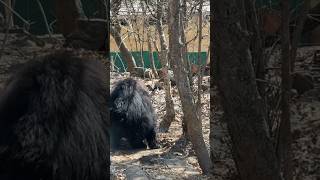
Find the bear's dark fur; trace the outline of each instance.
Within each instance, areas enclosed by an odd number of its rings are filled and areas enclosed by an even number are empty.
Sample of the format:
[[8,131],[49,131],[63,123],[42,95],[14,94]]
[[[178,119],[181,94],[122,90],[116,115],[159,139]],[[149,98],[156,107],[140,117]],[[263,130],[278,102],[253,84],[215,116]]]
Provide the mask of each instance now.
[[156,140],[156,133],[155,129],[156,125],[156,116],[148,93],[143,85],[139,82],[133,79],[129,78],[118,82],[115,86],[111,94],[110,98],[111,106],[110,104],[111,111],[110,109],[112,127],[111,130],[111,148],[118,149],[120,141],[122,137],[126,138],[133,149],[147,148],[147,146],[144,142],[145,138],[150,149],[154,149],[159,147]]
[[109,149],[109,135],[107,129],[110,123],[107,101],[109,97],[109,91],[105,86],[103,65],[96,60],[88,60],[77,57],[70,52],[64,51],[58,51],[37,60],[33,60],[24,65],[10,78],[1,94],[0,105],[0,179],[31,180],[96,180],[109,179],[110,170]]

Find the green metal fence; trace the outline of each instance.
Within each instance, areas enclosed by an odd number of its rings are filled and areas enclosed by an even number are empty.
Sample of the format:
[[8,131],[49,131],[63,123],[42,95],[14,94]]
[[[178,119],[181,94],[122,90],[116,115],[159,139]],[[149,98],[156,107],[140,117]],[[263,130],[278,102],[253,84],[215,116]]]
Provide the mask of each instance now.
[[[150,68],[151,66],[151,62],[149,57],[150,53],[149,51],[144,51],[141,53],[142,52],[133,51],[135,52],[131,52],[131,53],[135,60],[138,67],[142,67],[144,62],[144,68]],[[114,64],[115,70],[122,72],[126,71],[127,67],[127,63],[126,60],[124,60],[120,52],[111,52],[110,55],[112,60]],[[196,64],[198,64],[198,53],[196,52],[189,52],[188,55],[188,59],[191,63]],[[158,53],[156,52],[152,52],[152,53],[155,63],[156,68],[159,69],[161,68],[161,64],[159,60]],[[201,63],[204,65],[206,63],[207,53],[205,52],[201,52],[200,56],[201,58]]]

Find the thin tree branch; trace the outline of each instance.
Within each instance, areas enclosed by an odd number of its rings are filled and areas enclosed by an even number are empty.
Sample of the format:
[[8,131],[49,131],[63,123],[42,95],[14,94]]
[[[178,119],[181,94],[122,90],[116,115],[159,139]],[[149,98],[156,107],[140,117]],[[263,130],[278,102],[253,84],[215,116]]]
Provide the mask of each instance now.
[[21,16],[18,14],[20,13],[18,13],[4,2],[3,0],[0,0],[1,5],[2,4],[12,12],[22,21],[27,25],[28,25],[29,28],[30,24],[30,23]]
[[50,38],[52,38],[52,33],[49,26],[46,15],[44,11],[43,7],[40,1],[38,0],[36,0],[39,7],[45,23],[46,27],[48,33]]

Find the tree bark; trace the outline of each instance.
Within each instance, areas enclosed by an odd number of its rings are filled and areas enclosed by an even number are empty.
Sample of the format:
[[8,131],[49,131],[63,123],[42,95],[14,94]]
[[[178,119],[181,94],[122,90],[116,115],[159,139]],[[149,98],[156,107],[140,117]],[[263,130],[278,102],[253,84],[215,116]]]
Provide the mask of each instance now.
[[290,19],[289,0],[281,0],[282,10],[282,21],[281,44],[281,61],[282,59],[281,68],[281,77],[282,75],[281,84],[281,117],[278,146],[277,148],[278,152],[279,159],[281,163],[283,174],[285,180],[292,180],[293,176],[292,154],[291,145],[292,140],[291,133],[290,110],[290,91],[291,87],[290,64],[290,38],[289,25]]
[[215,63],[214,72],[214,76],[218,86],[219,93],[221,97],[221,102],[230,135],[232,139],[233,151],[234,157],[241,179],[246,180],[280,180],[280,173],[274,148],[267,130],[266,119],[263,107],[263,102],[258,92],[254,69],[253,69],[249,38],[247,31],[239,23],[241,20],[241,15],[245,13],[239,9],[236,0],[226,0],[222,1],[213,1],[213,11],[215,14],[213,22],[213,37],[212,52]]
[[189,61],[188,52],[188,48],[187,41],[185,33],[185,29],[186,29],[188,25],[187,12],[187,0],[182,0],[181,14],[180,12],[181,16],[180,20],[181,24],[181,40],[183,44],[182,51],[182,56],[184,60],[184,63],[185,67],[184,67],[188,72],[188,73],[189,80],[191,87],[193,83],[192,79],[191,64],[191,62]]
[[193,145],[194,150],[198,159],[198,161],[203,173],[206,174],[210,172],[212,166],[207,149],[205,143],[203,139],[202,128],[202,123],[197,113],[195,105],[193,101],[193,94],[190,85],[188,81],[187,74],[184,69],[184,65],[182,59],[182,54],[181,49],[182,45],[180,42],[181,34],[180,13],[180,0],[169,0],[169,37],[170,51],[169,55],[171,64],[173,69],[174,75],[176,81],[182,105],[183,114],[187,124],[188,137],[189,137]]
[[[180,19],[181,27],[181,41],[183,45],[182,48],[182,56],[184,64],[184,66],[185,70],[189,73],[187,73],[190,85],[192,86],[193,84],[192,73],[191,62],[189,61],[188,54],[188,49],[186,37],[185,32],[185,28],[186,30],[188,22],[187,19],[187,0],[182,0],[181,7],[180,15],[181,15]],[[188,135],[186,123],[186,118],[183,117],[182,122],[182,126],[183,134],[185,138],[188,138]]]
[[55,0],[55,13],[57,20],[58,27],[60,31],[65,37],[76,31],[78,29],[77,22],[78,19],[86,17],[83,11],[81,1],[79,0]]
[[201,54],[202,48],[201,50],[202,40],[202,20],[203,22],[202,18],[202,14],[203,0],[199,0],[199,4],[198,15],[199,16],[198,29],[199,34],[198,37],[198,68],[199,66],[198,75],[198,86],[197,97],[198,95],[197,104],[197,110],[199,114],[200,117],[199,117],[201,120],[201,95],[202,75],[202,67]]
[[[7,27],[10,29],[14,26],[13,15],[12,11],[9,9],[10,8],[4,7],[4,14]],[[5,0],[4,2],[7,6],[12,7],[12,0]]]
[[149,54],[149,58],[151,63],[151,68],[154,75],[154,78],[158,78],[158,74],[155,66],[155,63],[153,55],[152,43],[151,36],[150,27],[148,27],[147,32],[147,41]]
[[[252,34],[251,47],[251,51],[253,64],[256,76],[256,78],[261,80],[265,80],[266,69],[265,71],[266,64],[265,62],[266,60],[263,56],[263,39],[261,33],[258,14],[256,9],[255,0],[245,0],[245,10],[247,15],[246,17],[247,23],[247,27],[251,34]],[[265,94],[265,83],[260,81],[257,82],[258,90],[261,96],[264,100]]]
[[121,37],[121,27],[118,21],[117,16],[118,16],[122,1],[123,0],[112,0],[111,3],[110,11],[112,12],[113,16],[112,22],[113,26],[110,27],[110,33],[113,37],[121,53],[123,58],[127,63],[127,71],[131,73],[135,73],[136,65],[136,63],[134,58],[132,55],[124,42]]
[[116,43],[119,48],[120,51],[123,58],[127,63],[128,67],[127,71],[132,73],[133,72],[135,71],[136,65],[135,61],[129,50],[123,40],[122,40],[120,32],[121,28],[119,24],[115,24],[113,28],[112,26],[110,29],[110,32],[114,39]]
[[88,19],[85,15],[82,6],[81,0],[55,0],[55,13],[57,20],[58,27],[59,31],[63,34],[66,40],[64,45],[74,48],[82,48],[92,50],[99,50],[105,51],[106,42],[105,42],[108,38],[107,36],[108,32],[108,23],[110,22],[103,19]]
[[161,121],[159,129],[163,132],[167,132],[171,124],[175,118],[174,104],[173,103],[171,92],[171,87],[169,75],[168,70],[169,63],[168,60],[168,50],[163,29],[162,21],[164,12],[164,2],[161,0],[157,0],[157,19],[156,26],[159,36],[160,44],[160,48],[159,57],[161,64],[162,68],[161,70],[163,75],[165,91],[166,109],[166,114],[162,121]]

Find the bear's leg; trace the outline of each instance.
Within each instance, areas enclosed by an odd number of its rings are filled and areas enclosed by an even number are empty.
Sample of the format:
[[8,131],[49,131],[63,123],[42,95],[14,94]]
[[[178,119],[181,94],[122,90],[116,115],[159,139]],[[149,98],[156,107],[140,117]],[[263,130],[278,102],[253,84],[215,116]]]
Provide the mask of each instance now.
[[156,133],[154,128],[152,128],[149,132],[146,137],[148,144],[149,148],[151,149],[155,149],[159,148],[159,146],[156,139]]
[[144,138],[142,136],[136,135],[131,135],[131,137],[129,137],[129,141],[131,146],[132,146],[133,149],[146,149],[147,147],[147,145],[143,142]]

